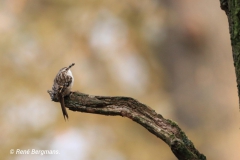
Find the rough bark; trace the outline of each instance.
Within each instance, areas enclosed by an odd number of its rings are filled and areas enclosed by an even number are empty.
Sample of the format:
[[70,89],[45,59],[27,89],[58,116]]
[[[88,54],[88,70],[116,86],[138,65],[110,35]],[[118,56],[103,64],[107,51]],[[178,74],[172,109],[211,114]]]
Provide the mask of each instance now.
[[236,75],[238,92],[239,102],[239,110],[240,108],[240,0],[220,0],[221,9],[224,10],[228,18],[230,35],[232,50],[233,57],[235,70]]
[[[167,143],[176,157],[180,160],[204,160],[207,158],[197,150],[192,143],[185,134],[176,123],[168,119],[163,118],[163,115],[157,114],[154,110],[132,98],[128,97],[115,97],[97,96],[93,96],[77,92],[72,92],[69,96],[65,97],[65,106],[71,110],[74,111],[111,116],[120,116],[129,118],[134,121],[140,124],[150,132]],[[59,100],[51,94],[51,91],[48,91],[50,95],[52,100],[57,102]]]

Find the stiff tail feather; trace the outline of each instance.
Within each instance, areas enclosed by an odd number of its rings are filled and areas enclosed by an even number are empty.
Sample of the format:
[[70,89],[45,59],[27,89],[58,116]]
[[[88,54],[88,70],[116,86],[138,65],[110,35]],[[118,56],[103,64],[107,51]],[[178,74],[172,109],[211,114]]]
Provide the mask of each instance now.
[[58,97],[61,105],[62,111],[65,121],[66,121],[66,117],[68,120],[68,114],[65,107],[64,101],[64,97],[61,96],[61,94],[59,94],[59,97]]

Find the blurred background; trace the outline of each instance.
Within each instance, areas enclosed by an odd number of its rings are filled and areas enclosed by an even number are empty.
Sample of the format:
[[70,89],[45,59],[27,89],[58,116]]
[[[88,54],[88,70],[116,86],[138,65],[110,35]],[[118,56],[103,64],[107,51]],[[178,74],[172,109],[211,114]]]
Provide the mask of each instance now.
[[[126,118],[97,115],[68,111],[69,121],[65,122],[63,118],[59,103],[52,102],[47,92],[52,86],[53,80],[60,68],[67,66],[74,61],[75,65],[72,69],[75,79],[73,90],[93,95],[114,96],[127,96],[132,97],[149,106],[168,119],[174,120],[182,128],[198,150],[212,160],[222,159],[235,160],[240,160],[239,148],[240,144],[239,129],[239,112],[236,82],[231,50],[227,18],[224,12],[220,8],[219,1],[204,0],[200,1],[182,0],[177,1],[169,0],[124,0],[120,1],[112,0],[43,0],[39,1],[17,0],[0,0],[0,71],[1,75],[0,90],[1,94],[0,99],[0,159],[13,160],[43,159],[58,160],[62,159],[81,160],[148,160],[153,159],[176,160],[169,147],[161,140],[157,138],[141,126]],[[50,149],[59,151],[60,155],[18,155],[9,153],[10,149],[38,149],[43,150]]]

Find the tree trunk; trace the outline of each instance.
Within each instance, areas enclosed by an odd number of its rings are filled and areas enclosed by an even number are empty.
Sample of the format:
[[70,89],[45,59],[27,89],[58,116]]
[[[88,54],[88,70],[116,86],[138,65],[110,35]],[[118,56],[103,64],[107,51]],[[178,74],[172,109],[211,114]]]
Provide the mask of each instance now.
[[221,8],[222,9],[224,10],[228,18],[231,41],[232,51],[234,64],[237,82],[238,93],[239,101],[239,108],[240,106],[240,0],[220,0]]

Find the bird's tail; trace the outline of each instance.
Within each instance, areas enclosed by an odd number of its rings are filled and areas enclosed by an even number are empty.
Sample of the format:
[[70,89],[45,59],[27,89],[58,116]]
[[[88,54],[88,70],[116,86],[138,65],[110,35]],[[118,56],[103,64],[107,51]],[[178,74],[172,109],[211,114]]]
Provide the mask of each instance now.
[[65,120],[66,122],[66,117],[68,120],[68,114],[65,107],[64,101],[64,97],[62,97],[59,93],[59,99],[61,106],[62,112]]

